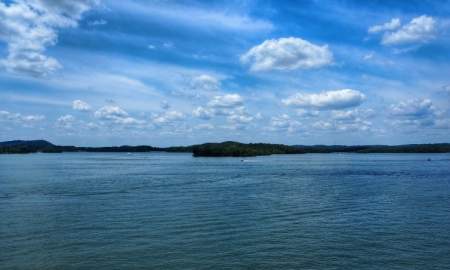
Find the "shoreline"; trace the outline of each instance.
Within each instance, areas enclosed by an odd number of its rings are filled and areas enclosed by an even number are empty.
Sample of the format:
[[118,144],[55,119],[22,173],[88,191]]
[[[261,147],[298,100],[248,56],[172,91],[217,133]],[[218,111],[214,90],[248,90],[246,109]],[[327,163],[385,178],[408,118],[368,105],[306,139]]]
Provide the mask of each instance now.
[[369,153],[422,153],[426,154],[435,153],[450,153],[450,143],[426,144],[413,144],[389,146],[390,145],[359,145],[355,146],[337,145],[315,145],[311,146],[258,143],[250,143],[248,144],[230,141],[218,143],[208,143],[196,145],[184,146],[162,147],[155,147],[146,145],[134,146],[91,147],[61,146],[56,145],[44,140],[35,140],[31,141],[14,141],[0,142],[0,154],[18,154],[41,153],[93,152],[98,153],[140,153],[157,152],[180,153],[190,153],[195,157],[250,157],[271,155],[278,154],[305,154],[354,153],[364,154]]

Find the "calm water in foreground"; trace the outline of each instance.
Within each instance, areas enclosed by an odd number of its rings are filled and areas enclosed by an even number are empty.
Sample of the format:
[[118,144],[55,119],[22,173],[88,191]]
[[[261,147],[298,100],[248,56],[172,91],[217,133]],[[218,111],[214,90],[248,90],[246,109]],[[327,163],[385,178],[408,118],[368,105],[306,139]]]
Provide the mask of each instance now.
[[148,153],[137,154],[103,153],[68,153],[60,154],[0,155],[0,269],[271,269],[450,269],[450,154],[336,154],[280,155],[243,159],[237,158],[193,158],[188,154]]

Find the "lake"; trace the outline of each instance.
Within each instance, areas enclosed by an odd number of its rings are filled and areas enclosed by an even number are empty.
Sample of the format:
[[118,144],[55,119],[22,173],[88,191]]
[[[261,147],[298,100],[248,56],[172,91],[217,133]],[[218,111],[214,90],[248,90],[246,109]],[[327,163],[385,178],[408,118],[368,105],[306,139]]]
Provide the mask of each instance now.
[[327,154],[281,155],[247,158],[194,158],[189,154],[165,153],[64,153],[54,154],[0,155],[0,269],[269,269],[448,269],[450,265],[450,154]]

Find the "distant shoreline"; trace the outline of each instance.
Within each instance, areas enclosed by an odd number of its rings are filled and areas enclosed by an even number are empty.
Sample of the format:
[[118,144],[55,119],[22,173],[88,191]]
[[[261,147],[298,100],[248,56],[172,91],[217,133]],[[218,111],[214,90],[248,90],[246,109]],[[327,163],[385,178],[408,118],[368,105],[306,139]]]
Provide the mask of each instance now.
[[278,154],[297,154],[320,153],[450,153],[450,143],[394,145],[396,146],[382,145],[361,145],[357,146],[335,145],[315,145],[311,146],[299,145],[291,145],[260,143],[251,143],[247,144],[243,143],[229,141],[220,143],[209,143],[187,146],[161,147],[156,147],[144,145],[136,146],[88,147],[66,146],[58,146],[44,140],[16,140],[12,141],[0,142],[0,154],[52,153],[75,152],[115,152],[128,153],[151,152],[170,152],[191,153],[195,157],[245,157]]

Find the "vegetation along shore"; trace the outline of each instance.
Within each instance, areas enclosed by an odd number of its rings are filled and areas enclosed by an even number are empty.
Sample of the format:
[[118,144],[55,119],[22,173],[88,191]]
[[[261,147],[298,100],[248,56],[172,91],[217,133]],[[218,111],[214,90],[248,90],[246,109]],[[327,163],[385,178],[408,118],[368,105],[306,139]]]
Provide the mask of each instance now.
[[209,143],[186,146],[160,147],[155,147],[146,145],[132,146],[91,147],[61,146],[53,144],[45,140],[15,140],[11,141],[0,142],[0,154],[51,153],[74,152],[153,152],[157,151],[172,152],[182,152],[191,153],[196,157],[222,157],[231,156],[233,157],[256,156],[278,154],[296,154],[319,153],[424,153],[446,153],[450,152],[450,143],[428,144],[414,144],[390,146],[386,145],[362,145],[356,146],[334,145],[314,145],[310,146],[302,145],[291,145],[260,143],[242,143],[230,141],[218,143]]

